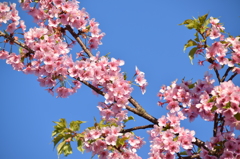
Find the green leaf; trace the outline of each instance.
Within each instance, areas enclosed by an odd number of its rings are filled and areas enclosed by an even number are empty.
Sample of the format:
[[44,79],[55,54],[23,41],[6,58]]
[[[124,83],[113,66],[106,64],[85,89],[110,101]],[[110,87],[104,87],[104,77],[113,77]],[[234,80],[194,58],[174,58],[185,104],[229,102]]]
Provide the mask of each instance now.
[[125,137],[121,138],[118,138],[117,141],[117,146],[121,145],[122,147],[125,143],[125,142],[128,138],[129,137]]
[[196,51],[196,50],[199,48],[195,47],[191,49],[189,53],[189,58],[191,62],[191,64],[193,64],[192,60],[194,59],[194,55]]
[[208,19],[204,22],[203,27],[206,27],[207,29],[207,25],[210,23],[210,19]]
[[185,52],[186,48],[188,48],[188,47],[197,45],[197,43],[191,39],[189,40],[188,40],[187,44],[184,45],[184,50]]
[[84,152],[83,143],[83,142],[80,138],[77,143],[77,149],[81,152],[83,153]]
[[217,111],[217,107],[214,105],[211,110],[212,114],[216,109]]
[[231,108],[231,102],[229,102],[223,107],[221,107],[226,109]]
[[197,32],[193,35],[197,37],[194,39],[194,40],[198,42],[200,42],[198,34],[198,32]]
[[214,102],[216,98],[216,96],[213,96],[208,100],[208,104],[210,102]]
[[134,120],[134,117],[133,116],[129,116],[128,119],[123,120],[124,123],[128,122],[130,120]]
[[124,80],[128,79],[127,78],[127,73],[125,71],[123,74]]
[[184,23],[178,24],[180,25],[189,24],[194,20],[190,19],[188,19],[183,22]]
[[58,119],[61,121],[57,122],[53,122],[57,124],[57,127],[62,128],[66,128],[67,127],[67,123],[65,119],[64,118]]
[[56,138],[55,136],[52,142],[54,143],[54,148],[58,143],[64,136],[63,134],[59,134]]
[[65,156],[69,156],[67,155],[72,154],[72,149],[70,143],[66,144],[65,144],[62,149]]
[[195,83],[188,85],[189,90],[190,89],[194,88],[195,84]]
[[238,113],[233,116],[237,119],[236,120],[240,121],[240,113]]
[[62,151],[63,147],[66,142],[64,141],[60,143],[57,147],[57,151],[58,155],[62,154]]
[[208,28],[207,25],[208,25],[210,20],[209,19],[205,21],[200,28],[200,33],[203,34],[206,30]]
[[62,132],[67,130],[65,130],[67,126],[66,120],[64,119],[60,119],[60,121],[58,122],[54,122],[56,125],[54,127],[55,130],[52,132],[52,136],[58,135],[57,134]]
[[178,153],[181,155],[187,155],[187,152],[185,151]]
[[174,139],[173,137],[173,141],[178,141],[178,137],[177,135]]
[[70,129],[73,131],[79,131],[80,129],[80,124],[85,123],[87,122],[78,120],[76,121],[72,121],[70,124]]
[[109,54],[110,56],[110,52],[108,52],[105,56],[104,54],[105,57],[110,59]]
[[189,24],[185,25],[188,29],[194,29],[192,28],[198,29],[199,25],[199,22],[198,24],[197,19],[193,19],[195,20],[192,20]]
[[198,18],[201,25],[204,23],[208,15],[208,13],[204,15],[199,17]]
[[91,26],[89,25],[85,28],[89,30],[90,30]]

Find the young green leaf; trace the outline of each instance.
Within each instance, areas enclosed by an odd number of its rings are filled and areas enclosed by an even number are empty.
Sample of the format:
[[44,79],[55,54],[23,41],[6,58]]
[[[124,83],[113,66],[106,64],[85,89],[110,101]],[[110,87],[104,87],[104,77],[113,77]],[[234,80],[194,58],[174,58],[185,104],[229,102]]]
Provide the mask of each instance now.
[[83,143],[83,142],[80,138],[77,143],[77,149],[81,152],[83,153],[84,152]]
[[57,151],[58,155],[62,154],[63,152],[62,151],[63,147],[66,142],[64,141],[60,143],[57,147]]
[[185,52],[186,48],[197,45],[197,43],[191,39],[189,40],[188,40],[187,44],[184,45],[184,49],[183,49]]
[[194,20],[190,19],[185,20],[183,23],[179,24],[180,25],[188,24],[192,22]]
[[134,120],[134,117],[133,116],[129,116],[128,119],[123,120],[124,123],[128,122],[130,120]]
[[62,150],[63,150],[64,155],[67,156],[70,154],[72,154],[72,149],[70,143],[64,145]]
[[198,42],[200,42],[198,34],[198,32],[197,32],[193,35],[197,37],[194,39],[194,40]]
[[59,134],[58,136],[54,137],[55,138],[51,141],[54,143],[54,148],[58,143],[64,136],[63,134]]
[[192,60],[194,59],[194,55],[198,48],[196,47],[195,47],[191,49],[189,53],[189,58],[191,62],[191,64],[193,64]]
[[187,152],[185,151],[178,153],[181,155],[187,155]]
[[205,21],[208,15],[208,13],[202,16],[198,17],[200,23],[202,26]]
[[239,121],[240,121],[240,113],[238,113],[234,115],[235,119]]
[[87,122],[78,120],[76,121],[72,121],[70,124],[70,129],[73,131],[79,131],[80,129],[80,124],[85,123]]

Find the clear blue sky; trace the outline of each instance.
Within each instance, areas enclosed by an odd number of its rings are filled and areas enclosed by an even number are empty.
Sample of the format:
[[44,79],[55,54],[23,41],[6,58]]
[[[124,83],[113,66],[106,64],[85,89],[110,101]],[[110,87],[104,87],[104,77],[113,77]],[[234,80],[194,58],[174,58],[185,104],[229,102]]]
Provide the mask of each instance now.
[[[204,72],[208,69],[197,65],[197,60],[194,60],[194,65],[191,65],[187,55],[183,53],[183,46],[189,39],[193,37],[194,31],[190,31],[186,27],[177,25],[187,19],[208,13],[214,17],[219,17],[228,32],[235,36],[239,35],[240,21],[240,0],[234,0],[230,1],[210,0],[195,1],[191,0],[173,0],[169,1],[155,0],[148,1],[138,0],[83,0],[80,4],[81,7],[85,7],[90,16],[100,23],[100,29],[107,34],[103,39],[103,45],[99,47],[99,51],[104,55],[111,51],[110,56],[124,60],[126,64],[122,67],[122,71],[127,72],[129,79],[134,74],[135,66],[145,73],[148,84],[146,95],[142,96],[139,88],[135,87],[132,95],[149,113],[158,118],[167,113],[165,109],[157,106],[158,97],[156,96],[160,88],[163,84],[168,85],[175,79],[194,79],[192,80],[202,79]],[[89,88],[83,87],[75,94],[66,99],[62,99],[53,97],[45,91],[43,87],[40,87],[34,75],[26,75],[21,72],[13,71],[11,67],[2,60],[0,62],[0,79],[1,85],[0,96],[1,102],[0,106],[1,112],[0,119],[1,123],[0,140],[0,159],[58,159],[57,152],[53,148],[51,134],[54,125],[51,121],[56,121],[61,118],[66,118],[69,122],[73,120],[81,120],[88,122],[82,125],[82,130],[94,124],[93,118],[100,119],[99,112],[96,107],[103,98],[94,96]],[[196,137],[206,141],[212,134],[212,123],[199,120],[190,124],[187,121],[182,123],[184,127],[191,129],[196,130]],[[91,154],[87,153],[83,155],[77,150],[73,149],[74,153],[67,158],[69,159],[84,158],[90,158]],[[137,117],[135,121],[130,121],[128,127],[137,126],[150,123]],[[148,158],[149,144],[146,144],[139,152],[143,159]],[[32,26],[32,18],[27,18],[26,14],[21,12],[20,14],[25,21]],[[148,136],[145,130],[136,132],[137,135],[142,135],[148,143]],[[238,85],[240,85],[240,79],[238,76],[234,81]],[[72,54],[81,50],[73,50]]]

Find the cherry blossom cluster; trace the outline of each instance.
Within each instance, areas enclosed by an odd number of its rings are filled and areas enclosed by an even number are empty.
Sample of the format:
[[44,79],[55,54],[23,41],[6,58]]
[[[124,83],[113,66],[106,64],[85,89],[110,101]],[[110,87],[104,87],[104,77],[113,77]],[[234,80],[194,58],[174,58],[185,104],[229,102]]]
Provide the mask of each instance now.
[[84,33],[84,38],[88,37],[89,39],[88,41],[90,50],[91,49],[97,49],[98,45],[102,44],[101,40],[105,33],[101,33],[101,30],[98,28],[99,24],[98,22],[95,22],[95,19],[90,19],[88,14],[83,7],[80,11],[79,8],[79,2],[75,0],[45,0],[35,1],[35,6],[31,6],[32,1],[30,0],[25,0],[21,2],[21,5],[23,9],[28,11],[28,12],[40,26],[44,25],[44,24],[54,28],[58,28],[60,26],[66,26],[68,25],[80,31],[85,33],[89,32],[91,34],[89,35],[85,35]]
[[[100,55],[86,59],[81,53],[77,53],[78,60],[74,62],[72,58],[68,53],[70,52],[70,44],[66,43],[63,37],[65,33],[64,28],[60,29],[50,24],[46,25],[41,24],[39,28],[30,28],[29,31],[25,31],[26,27],[23,22],[20,25],[24,32],[24,46],[28,47],[28,49],[20,48],[20,54],[18,55],[14,53],[3,50],[0,51],[0,59],[7,59],[7,63],[12,65],[14,70],[22,71],[27,74],[34,74],[37,76],[41,86],[50,88],[46,89],[52,94],[54,94],[54,88],[57,85],[61,85],[55,90],[59,97],[65,98],[74,93],[82,85],[76,80],[85,81],[90,81],[95,86],[104,92],[105,92],[106,104],[111,104],[115,101],[119,107],[124,107],[127,103],[133,88],[131,88],[130,82],[126,81],[120,70],[119,66],[123,65],[124,61],[111,58],[111,62],[107,57],[97,57]],[[55,21],[59,21],[58,26],[64,24],[63,17],[67,15],[66,24],[76,28],[75,21],[84,20],[84,21],[88,20],[88,15],[84,9],[78,10],[78,1],[37,1],[37,7],[30,7],[30,1],[22,1],[22,7],[29,11],[36,21],[43,22],[50,17],[50,21],[56,17]],[[98,23],[93,19],[89,21],[89,28],[86,21],[78,30],[83,30],[88,28],[92,35],[89,41],[100,36],[100,31],[97,27]],[[143,92],[145,92],[146,80],[144,79],[144,73],[138,70],[137,81],[141,80],[139,84]],[[10,13],[10,7],[7,6],[7,3],[1,3],[3,9],[2,10]],[[75,79],[73,81],[73,86],[67,81],[69,76]],[[12,5],[12,11],[16,5]],[[11,32],[11,36],[13,37],[13,33]],[[94,44],[90,41],[90,45]],[[70,84],[70,88],[66,87]]]
[[93,156],[95,155],[99,155],[99,159],[142,159],[136,154],[136,150],[140,148],[145,142],[140,137],[136,136],[132,133],[124,133],[126,134],[120,133],[120,132],[122,128],[121,126],[107,126],[107,127],[88,129],[84,131],[84,148],[88,151],[92,152]]
[[213,39],[211,40],[218,38],[222,36],[221,31],[222,33],[225,29],[219,22],[220,20],[216,18],[212,17],[210,17],[210,21],[211,27],[210,36],[209,34],[210,39]]
[[148,132],[150,135],[151,149],[149,155],[150,155],[150,159],[171,159],[175,158],[175,154],[179,152],[180,152],[180,147],[181,147],[186,150],[190,151],[193,147],[192,141],[193,142],[196,140],[194,136],[196,132],[188,130],[182,127],[180,127],[180,121],[185,119],[186,118],[181,111],[177,113],[168,113],[167,116],[162,116],[162,117],[158,119],[158,125],[154,125],[154,128]]
[[[6,31],[10,33],[12,33],[16,30],[18,25],[19,25],[20,21],[19,23],[20,17],[18,15],[18,11],[16,9],[16,4],[14,3],[9,6],[11,7],[9,7],[7,2],[3,2],[2,4],[0,1],[0,27],[2,24],[3,23],[7,24],[8,21],[12,21],[10,22],[12,23],[8,24]],[[20,25],[24,22],[22,20]]]
[[212,110],[213,109],[215,113],[222,114],[224,117],[225,125],[229,125],[232,128],[236,128],[234,129],[240,130],[240,121],[236,119],[236,117],[235,116],[240,114],[240,106],[239,108],[240,102],[240,88],[232,83],[232,81],[227,81],[229,82],[224,82],[219,85],[220,86],[215,86],[213,90],[211,91],[210,95],[206,93],[200,96],[200,103],[196,105],[196,107],[203,110],[208,109]]
[[123,121],[128,119],[128,114],[127,116],[128,111],[127,110],[123,110],[122,107],[117,106],[117,104],[116,103],[110,104],[101,103],[96,107],[99,109],[101,117],[102,117],[102,119],[108,122],[113,122],[119,125],[123,126]]
[[184,81],[183,79],[182,83],[178,84],[177,85],[177,81],[172,82],[171,86],[162,86],[158,94],[160,98],[160,100],[165,100],[165,102],[158,101],[158,105],[160,105],[167,104],[166,108],[172,113],[176,112],[181,111],[186,115],[187,115],[190,121],[192,121],[199,115],[204,119],[209,121],[213,120],[214,115],[211,111],[212,106],[210,107],[205,106],[204,109],[196,106],[198,105],[201,99],[200,97],[205,94],[207,95],[212,91],[213,87],[214,79],[211,79],[211,75],[207,73],[206,72],[204,79],[205,80],[199,80],[193,84],[192,81]]
[[211,153],[213,154],[209,154],[209,151],[204,148],[201,148],[201,150],[200,157],[205,158],[215,159],[219,158],[215,156],[220,156],[220,159],[238,159],[240,156],[240,136],[237,137],[236,138],[234,133],[230,131],[228,132],[224,132],[222,133],[219,131],[216,137],[212,137],[210,141],[206,143],[206,147],[213,152]]
[[[205,58],[212,64],[209,67],[209,69],[215,69],[219,70],[223,67],[220,66],[226,65],[230,67],[233,67],[232,72],[240,74],[240,69],[238,64],[240,63],[240,44],[239,37],[230,37],[224,38],[224,37],[223,33],[225,29],[222,25],[217,18],[210,17],[210,21],[211,27],[207,32],[207,37],[209,33],[209,36],[211,40],[212,40],[216,39],[220,37],[220,41],[214,41],[210,47],[207,47],[201,44],[198,45],[198,49],[196,53],[197,55],[205,50],[206,50]],[[203,65],[203,61],[199,61],[199,65]],[[230,54],[230,55],[227,54],[231,53]]]
[[144,72],[141,72],[136,66],[136,75],[135,73],[136,78],[135,81],[138,85],[139,83],[140,88],[142,92],[143,95],[146,91],[146,87],[148,83],[147,82],[145,78],[145,76]]

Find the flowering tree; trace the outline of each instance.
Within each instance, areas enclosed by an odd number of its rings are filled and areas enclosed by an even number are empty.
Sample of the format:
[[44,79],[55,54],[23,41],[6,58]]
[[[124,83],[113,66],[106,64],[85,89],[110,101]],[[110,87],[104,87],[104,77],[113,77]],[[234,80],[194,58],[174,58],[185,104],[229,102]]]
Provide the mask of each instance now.
[[[150,159],[165,158],[240,158],[240,139],[233,132],[240,129],[240,88],[231,81],[240,71],[239,67],[240,59],[240,46],[239,37],[233,37],[226,34],[222,25],[217,18],[210,17],[206,14],[197,18],[185,20],[181,25],[185,25],[189,29],[196,29],[195,38],[188,41],[184,46],[184,50],[191,46],[189,57],[191,61],[198,55],[204,58],[198,61],[201,66],[204,62],[210,64],[209,69],[213,69],[218,81],[214,81],[207,72],[202,80],[194,81],[184,79],[178,84],[176,80],[169,86],[162,86],[158,94],[160,99],[158,106],[166,106],[169,113],[159,118],[152,117],[131,95],[133,84],[138,86],[143,95],[146,91],[147,82],[143,72],[137,68],[132,81],[128,80],[126,74],[121,72],[120,66],[124,65],[124,61],[109,57],[109,55],[101,56],[99,51],[94,56],[92,51],[98,49],[104,35],[99,28],[99,23],[92,19],[84,9],[80,9],[77,1],[60,0],[46,1],[33,1],[21,0],[21,7],[31,15],[38,26],[27,30],[24,22],[18,15],[16,4],[0,3],[0,22],[2,26],[0,36],[4,38],[4,43],[0,53],[0,58],[5,59],[7,64],[11,65],[14,70],[21,71],[27,74],[33,74],[37,76],[41,86],[46,87],[49,93],[58,97],[65,98],[75,93],[83,84],[92,89],[93,93],[104,96],[105,101],[99,103],[98,108],[102,117],[101,121],[86,129],[80,131],[80,126],[84,121],[73,121],[68,124],[65,119],[60,119],[56,124],[52,133],[54,146],[56,146],[58,154],[68,155],[72,153],[71,142],[77,142],[79,152],[89,151],[101,158],[140,158],[136,152],[146,142],[140,137],[135,135],[133,131],[150,128],[148,132],[151,140]],[[199,116],[206,121],[213,121],[213,136],[207,143],[196,137],[194,130],[189,130],[180,125],[180,121],[186,119],[192,121]],[[138,126],[126,129],[127,122],[135,117],[127,115],[129,111],[148,121],[152,124]],[[82,48],[79,52],[70,54],[71,48],[78,45]],[[19,53],[14,53],[11,49],[16,45],[19,49]],[[208,40],[214,40],[210,45]]]

